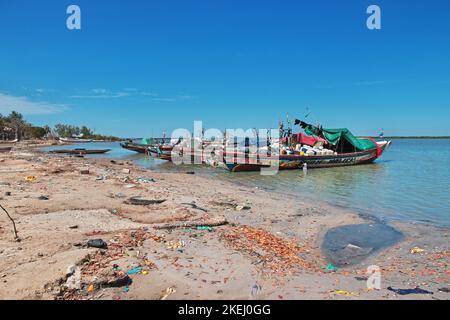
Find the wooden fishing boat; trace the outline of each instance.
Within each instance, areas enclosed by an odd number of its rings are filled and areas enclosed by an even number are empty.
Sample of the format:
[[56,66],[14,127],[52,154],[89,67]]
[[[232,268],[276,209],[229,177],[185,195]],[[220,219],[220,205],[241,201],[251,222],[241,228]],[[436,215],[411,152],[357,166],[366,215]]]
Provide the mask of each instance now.
[[88,154],[103,154],[108,152],[112,149],[90,149],[79,148],[75,149],[65,149],[53,150],[49,151],[50,153],[65,154],[85,155]]
[[232,154],[228,153],[223,153],[223,164],[225,168],[233,172],[246,171],[256,171],[273,166],[277,166],[279,170],[283,170],[302,169],[305,163],[307,168],[319,168],[343,166],[366,164],[371,163],[381,156],[381,155],[390,144],[390,141],[377,142],[377,148],[362,151],[329,155],[305,155],[291,154],[293,155],[265,156],[261,157],[255,156],[249,156],[244,153],[236,153]]
[[[150,146],[148,149],[147,154],[151,157],[163,160],[172,162],[173,160],[172,155],[173,157],[173,150],[174,146],[170,145],[163,145],[161,146]],[[202,164],[205,162],[202,151],[193,152],[193,151],[186,148],[180,148],[180,152],[178,152],[178,156],[181,160],[182,157],[185,164]]]
[[123,148],[132,151],[140,153],[146,153],[146,152],[148,145],[143,144],[139,144],[130,142],[123,142],[119,145]]

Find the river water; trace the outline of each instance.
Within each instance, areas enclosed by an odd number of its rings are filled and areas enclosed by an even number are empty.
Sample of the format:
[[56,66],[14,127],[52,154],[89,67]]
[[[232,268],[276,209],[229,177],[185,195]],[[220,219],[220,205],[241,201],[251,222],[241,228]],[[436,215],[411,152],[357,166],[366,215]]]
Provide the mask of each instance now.
[[194,171],[198,174],[211,176],[248,186],[297,195],[301,199],[307,199],[327,202],[333,205],[349,208],[361,214],[375,217],[384,221],[400,220],[435,224],[439,226],[450,227],[450,139],[394,139],[392,144],[375,163],[366,165],[320,169],[310,169],[305,176],[302,170],[282,171],[274,176],[263,176],[256,172],[244,172],[232,173],[222,169],[200,166],[178,166],[159,160],[150,159],[146,156],[122,149],[118,143],[93,143],[50,148],[54,149],[82,147],[89,148],[108,148],[112,149],[108,154],[94,156],[121,159],[129,159],[135,161],[138,165],[160,171]]

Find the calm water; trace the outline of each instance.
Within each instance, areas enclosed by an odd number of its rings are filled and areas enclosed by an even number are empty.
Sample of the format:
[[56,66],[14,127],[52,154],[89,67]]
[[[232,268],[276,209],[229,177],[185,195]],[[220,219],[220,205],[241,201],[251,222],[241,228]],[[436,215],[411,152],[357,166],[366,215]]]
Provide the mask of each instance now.
[[[383,220],[402,220],[431,223],[442,226],[450,227],[450,139],[401,139],[394,140],[390,148],[374,164],[336,168],[318,169],[310,169],[305,176],[301,170],[287,171],[281,171],[277,176],[262,176],[254,172],[231,173],[222,169],[216,169],[203,166],[175,166],[169,163],[157,160],[152,160],[145,156],[120,148],[119,143],[92,143],[75,146],[89,148],[111,148],[112,152],[96,157],[103,157],[125,159],[132,159],[139,165],[161,171],[182,171],[193,170],[198,174],[210,175],[252,187],[257,187],[296,195],[300,198],[324,200],[332,204],[350,208],[361,214],[373,216]],[[65,148],[75,148],[73,145]]]

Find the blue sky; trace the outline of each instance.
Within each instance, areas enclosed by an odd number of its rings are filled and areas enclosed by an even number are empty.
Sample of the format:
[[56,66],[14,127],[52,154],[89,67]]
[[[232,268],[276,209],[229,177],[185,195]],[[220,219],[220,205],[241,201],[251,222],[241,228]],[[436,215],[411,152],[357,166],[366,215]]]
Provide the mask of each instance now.
[[[18,109],[32,123],[53,125],[62,122],[78,125],[86,124],[100,133],[128,136],[148,136],[182,127],[192,129],[194,120],[203,120],[205,128],[267,128],[276,126],[278,120],[289,113],[290,117],[303,117],[310,108],[312,122],[320,122],[326,127],[348,127],[358,135],[377,134],[382,127],[387,135],[450,135],[450,2],[446,0],[414,1],[348,0],[344,1],[256,0],[172,0],[128,1],[96,0],[48,1],[0,0],[0,113],[5,114],[12,108]],[[82,30],[71,31],[66,28],[66,9],[71,3],[81,6]],[[366,26],[366,9],[371,3],[381,6],[382,30],[368,30]]]

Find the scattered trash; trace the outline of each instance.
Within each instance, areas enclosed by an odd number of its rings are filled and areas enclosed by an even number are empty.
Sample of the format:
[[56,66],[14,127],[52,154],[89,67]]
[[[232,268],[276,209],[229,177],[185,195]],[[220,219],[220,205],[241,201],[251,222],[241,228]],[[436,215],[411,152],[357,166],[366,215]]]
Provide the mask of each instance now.
[[11,196],[11,192],[10,191],[6,191],[8,192],[5,192],[5,196]]
[[123,170],[122,168],[122,173],[126,174],[130,174],[130,169],[126,168],[124,168]]
[[368,279],[369,278],[365,277],[356,276],[355,279],[359,281],[367,281]]
[[136,274],[141,273],[142,269],[142,267],[138,267],[131,269],[128,271],[127,270],[127,275],[132,275]]
[[325,271],[330,272],[335,272],[337,271],[337,267],[330,263],[331,264],[329,264],[325,267]]
[[197,226],[196,229],[199,230],[207,230],[208,232],[212,232],[213,230],[213,228],[209,226]]
[[450,292],[450,288],[446,287],[441,287],[443,288],[439,288],[438,291],[441,292],[449,293]]
[[420,253],[425,251],[426,250],[419,247],[415,247],[411,249],[410,252],[411,254]]
[[172,287],[170,287],[165,290],[165,294],[161,297],[161,300],[165,300],[172,294],[176,292],[176,289]]
[[124,287],[122,291],[125,293],[128,293],[129,291],[129,287]]
[[90,173],[89,169],[85,168],[84,169],[80,169],[80,174],[89,174]]
[[193,171],[188,171],[184,173],[188,174],[195,174],[195,172]]
[[246,253],[255,259],[257,264],[263,266],[263,272],[271,272],[280,275],[287,275],[292,269],[300,267],[311,271],[320,272],[324,270],[318,266],[315,261],[306,260],[302,255],[310,252],[310,246],[306,240],[303,244],[299,244],[297,240],[284,239],[273,234],[265,230],[253,228],[249,226],[244,225],[227,228],[221,232],[221,239],[225,241],[234,249]]
[[31,176],[27,176],[23,179],[25,179],[25,181],[30,182],[34,182],[38,179],[34,176],[30,175]]
[[133,205],[143,205],[158,204],[162,203],[166,201],[166,199],[143,199],[139,197],[132,197],[125,201],[125,203]]
[[107,249],[107,244],[104,240],[100,239],[92,239],[87,242],[87,246],[90,247],[98,248],[103,249]]
[[91,284],[87,289],[88,294],[89,293],[92,293],[95,289],[94,285]]
[[166,247],[167,249],[172,250],[177,250],[185,246],[186,245],[185,241],[181,240],[179,241],[169,241]]
[[130,184],[123,186],[128,189],[134,188],[137,186],[133,184]]
[[145,183],[156,182],[155,179],[151,178],[146,178],[140,177],[135,180],[138,182],[143,182]]
[[78,227],[78,225],[73,225],[68,227],[70,228],[68,229],[77,229]]
[[391,287],[387,287],[387,290],[389,290],[400,295],[417,294],[433,294],[433,292],[422,289],[418,287],[417,287],[413,289],[395,289]]
[[149,271],[145,270],[141,272],[143,275],[148,275],[149,273]]
[[335,290],[334,293],[339,295],[352,296],[358,296],[358,294],[356,293],[343,290]]
[[39,200],[49,200],[49,197],[47,196],[42,195],[37,198]]
[[251,208],[250,206],[244,205],[238,205],[235,207],[237,211],[250,210]]
[[156,226],[153,227],[156,229],[168,229],[183,228],[198,227],[200,226],[205,227],[209,226],[210,227],[223,225],[228,223],[226,219],[222,217],[215,217],[217,218],[208,219],[197,221],[190,221],[184,222],[172,223]]

